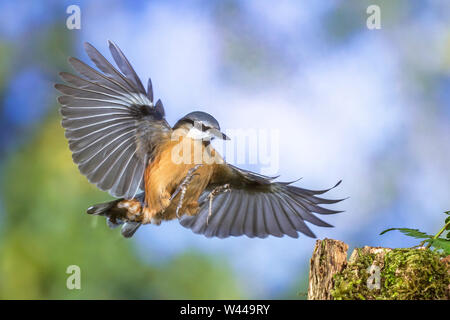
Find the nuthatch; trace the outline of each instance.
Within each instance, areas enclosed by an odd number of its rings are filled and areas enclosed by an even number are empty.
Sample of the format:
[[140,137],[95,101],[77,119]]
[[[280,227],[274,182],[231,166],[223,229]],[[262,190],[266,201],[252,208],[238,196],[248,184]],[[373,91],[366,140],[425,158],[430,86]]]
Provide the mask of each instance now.
[[63,72],[59,75],[70,85],[56,84],[55,88],[64,94],[57,99],[61,105],[62,122],[73,158],[81,173],[99,188],[120,199],[89,207],[87,213],[105,216],[110,227],[122,226],[122,236],[131,237],[140,225],[179,218],[181,225],[208,237],[246,236],[264,238],[270,235],[278,237],[286,235],[297,238],[299,232],[315,237],[304,221],[323,227],[332,227],[311,213],[330,214],[341,212],[324,208],[319,204],[334,204],[343,199],[329,200],[316,196],[331,190],[309,190],[297,187],[285,182],[274,182],[274,178],[247,171],[226,163],[210,143],[213,138],[229,139],[221,130],[218,121],[207,113],[198,111],[187,114],[172,127],[165,121],[165,112],[161,99],[154,103],[152,85],[150,78],[146,90],[126,57],[114,43],[109,42],[109,48],[120,72],[89,43],[85,44],[86,52],[100,71],[94,69],[74,57],[69,58],[70,63],[80,76]]

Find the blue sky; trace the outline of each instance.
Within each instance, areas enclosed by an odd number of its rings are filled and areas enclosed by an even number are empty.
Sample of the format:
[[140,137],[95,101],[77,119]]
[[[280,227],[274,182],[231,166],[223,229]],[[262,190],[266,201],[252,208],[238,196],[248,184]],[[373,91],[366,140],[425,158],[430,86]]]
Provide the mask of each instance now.
[[[269,1],[228,1],[222,2],[190,1],[159,1],[141,2],[130,7],[129,2],[111,1],[79,2],[82,14],[82,29],[72,31],[76,50],[72,55],[88,60],[82,49],[83,41],[90,42],[109,58],[107,39],[117,42],[144,82],[151,76],[156,97],[164,102],[168,120],[172,125],[183,115],[194,110],[204,110],[214,115],[224,129],[254,128],[273,129],[280,131],[280,180],[290,181],[303,177],[296,185],[310,189],[330,187],[343,178],[343,183],[330,193],[329,197],[351,197],[336,207],[347,212],[324,218],[337,227],[332,229],[312,228],[319,238],[339,238],[351,245],[410,246],[416,243],[396,233],[378,236],[379,232],[388,227],[420,227],[431,233],[437,231],[442,219],[442,212],[449,209],[450,173],[450,148],[449,45],[448,4],[438,1],[424,5],[412,2],[394,10],[388,5],[382,6],[382,30],[369,31],[365,26],[365,7],[321,2],[301,3],[294,1],[279,1],[276,7]],[[223,240],[203,238],[173,222],[141,228],[134,241],[144,259],[146,250],[157,251],[163,260],[190,248],[228,257],[250,295],[256,297],[274,296],[286,289],[307,265],[315,240],[302,236],[298,239],[282,238],[255,239],[237,238]],[[2,122],[16,128],[22,126],[22,117],[25,112],[30,123],[38,121],[48,108],[47,94],[40,94],[32,99],[19,92],[31,81],[41,87],[49,81],[47,73],[32,64],[14,74],[3,99]],[[65,6],[48,3],[49,11],[36,4],[22,11],[19,4],[4,2],[0,7],[5,12],[21,12],[15,17],[0,21],[0,37],[13,42],[25,39],[33,27],[54,23],[65,29]],[[341,15],[350,17],[348,30],[342,34],[333,28],[333,18],[346,24]]]

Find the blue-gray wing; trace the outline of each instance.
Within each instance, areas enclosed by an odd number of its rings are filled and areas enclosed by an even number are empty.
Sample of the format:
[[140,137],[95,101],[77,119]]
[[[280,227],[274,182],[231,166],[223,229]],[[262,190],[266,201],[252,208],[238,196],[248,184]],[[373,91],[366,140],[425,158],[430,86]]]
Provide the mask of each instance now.
[[[251,238],[255,237],[264,238],[270,235],[280,237],[287,235],[294,238],[298,238],[300,232],[310,237],[315,237],[314,233],[308,227],[305,222],[309,222],[315,225],[323,227],[333,227],[317,217],[312,213],[325,214],[332,214],[342,212],[321,207],[320,204],[330,204],[342,201],[342,199],[334,200],[323,199],[317,196],[331,190],[308,190],[293,186],[289,183],[273,182],[273,178],[264,176],[229,165],[225,164],[219,178],[208,186],[199,198],[200,209],[198,214],[194,216],[183,215],[180,222],[184,227],[189,228],[195,233],[211,237],[225,238],[231,236],[238,236],[245,235]],[[211,191],[223,184],[228,184],[230,189],[226,192],[221,192],[210,198]],[[333,187],[339,185],[340,181]]]
[[114,196],[129,199],[133,198],[139,190],[143,189],[143,178],[146,165],[152,158],[152,154],[156,146],[169,136],[171,129],[164,118],[164,109],[160,100],[154,105],[152,88],[150,79],[146,91],[133,68],[118,47],[109,41],[109,47],[113,57],[120,71],[116,69],[113,65],[90,44],[86,43],[85,48],[88,55],[100,71],[94,69],[76,58],[69,58],[70,63],[79,76],[64,72],[59,74],[68,84],[56,84],[55,88],[64,94],[57,99],[61,105],[62,122],[72,155],[73,161],[77,164],[80,171],[92,183],[102,190],[107,191]]

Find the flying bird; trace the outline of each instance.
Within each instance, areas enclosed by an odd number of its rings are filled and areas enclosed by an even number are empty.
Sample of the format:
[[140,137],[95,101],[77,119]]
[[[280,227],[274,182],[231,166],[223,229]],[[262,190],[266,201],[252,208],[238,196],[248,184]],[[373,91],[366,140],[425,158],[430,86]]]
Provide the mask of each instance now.
[[318,196],[330,190],[309,190],[294,186],[289,182],[274,182],[275,178],[244,170],[227,163],[210,143],[212,139],[229,139],[221,130],[218,121],[207,112],[195,111],[184,116],[171,127],[165,118],[165,109],[160,99],[155,104],[151,80],[149,78],[146,90],[123,52],[113,42],[109,41],[109,48],[118,69],[113,65],[89,43],[85,43],[85,50],[98,70],[73,57],[69,57],[69,63],[79,75],[61,72],[60,76],[68,84],[55,84],[55,88],[64,95],[58,97],[62,122],[74,162],[89,181],[118,199],[89,207],[87,213],[106,217],[108,225],[113,228],[121,225],[121,234],[125,237],[131,237],[142,224],[158,224],[165,220],[179,219],[180,224],[196,233],[211,237],[245,236],[263,238],[270,235],[278,237],[286,235],[297,239],[300,232],[310,237],[316,237],[305,222],[324,227],[333,227],[312,213],[328,215],[343,212],[325,208],[319,205],[336,203],[344,199],[330,200]]

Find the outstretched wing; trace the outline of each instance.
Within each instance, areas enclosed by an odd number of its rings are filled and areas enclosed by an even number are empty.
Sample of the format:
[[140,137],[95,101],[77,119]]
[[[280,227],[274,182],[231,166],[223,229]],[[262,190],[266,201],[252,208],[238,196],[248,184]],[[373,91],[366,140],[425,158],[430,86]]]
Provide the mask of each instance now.
[[62,122],[72,155],[73,160],[78,166],[80,171],[93,183],[102,190],[107,191],[115,197],[133,198],[139,189],[143,189],[143,180],[146,164],[152,159],[153,149],[167,137],[171,129],[164,118],[164,109],[160,100],[154,106],[152,86],[149,78],[147,92],[125,56],[115,44],[109,41],[109,48],[114,59],[121,72],[117,69],[89,43],[85,43],[85,48],[88,55],[101,72],[90,67],[76,58],[69,58],[69,62],[80,75],[78,76],[63,72],[59,75],[70,85],[56,84],[55,88],[64,94],[57,99],[61,105]]
[[[194,216],[183,215],[180,222],[184,227],[189,228],[196,233],[211,237],[225,238],[231,236],[245,235],[251,238],[255,237],[264,238],[270,235],[280,237],[287,235],[294,238],[298,238],[298,231],[310,237],[315,237],[314,233],[310,230],[305,221],[321,227],[332,227],[331,225],[316,217],[313,212],[320,214],[332,214],[342,212],[323,208],[319,204],[334,204],[344,199],[330,200],[321,198],[317,196],[328,191],[333,188],[322,190],[308,190],[293,186],[289,183],[273,182],[273,178],[261,175],[232,166],[228,164],[219,165],[211,183],[199,198],[200,210],[198,214]],[[229,184],[229,191],[219,193],[210,199],[210,192],[219,186]],[[339,185],[340,181],[333,187]]]

